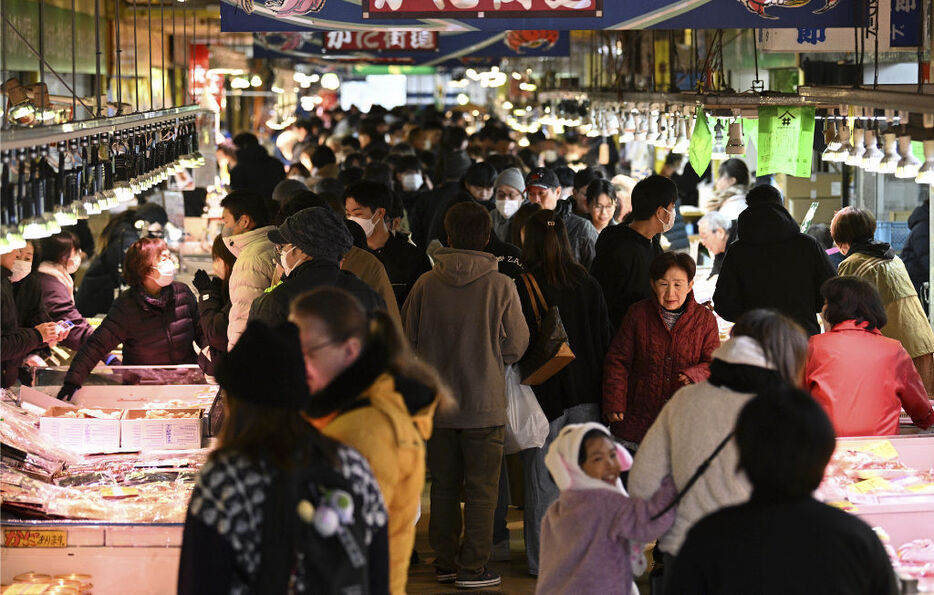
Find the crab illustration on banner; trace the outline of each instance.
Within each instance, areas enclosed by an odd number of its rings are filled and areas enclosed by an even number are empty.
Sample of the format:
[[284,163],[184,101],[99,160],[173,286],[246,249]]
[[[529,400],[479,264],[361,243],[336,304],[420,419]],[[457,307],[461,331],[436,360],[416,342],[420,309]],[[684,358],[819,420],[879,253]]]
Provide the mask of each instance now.
[[[320,12],[325,4],[326,0],[265,0],[264,6],[278,16],[296,16]],[[240,8],[249,15],[254,11],[254,4],[253,0],[238,0]]]
[[558,42],[560,35],[559,31],[547,30],[515,30],[511,31],[507,31],[504,40],[505,45],[518,54],[522,53],[524,49],[538,49],[547,50],[552,48]]
[[[763,18],[777,20],[779,17],[765,13],[766,9],[773,8],[798,8],[808,4],[811,0],[738,0],[745,8]],[[841,0],[825,0],[825,5],[819,9],[812,12],[815,14],[822,14],[834,8]]]

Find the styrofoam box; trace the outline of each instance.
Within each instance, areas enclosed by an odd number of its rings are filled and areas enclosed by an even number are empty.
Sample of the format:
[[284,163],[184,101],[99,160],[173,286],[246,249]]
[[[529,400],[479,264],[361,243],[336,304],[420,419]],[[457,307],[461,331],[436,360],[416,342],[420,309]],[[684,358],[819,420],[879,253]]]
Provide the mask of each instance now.
[[149,450],[162,449],[174,450],[179,449],[196,449],[201,447],[202,441],[202,409],[172,409],[168,411],[195,413],[196,417],[184,418],[156,419],[146,419],[147,410],[127,410],[120,422],[121,426],[121,445],[124,450],[129,449]]
[[[50,407],[40,418],[39,431],[46,434],[63,447],[80,452],[111,452],[119,449],[121,441],[121,419],[107,419],[56,417],[66,412],[75,410],[70,407]],[[120,412],[120,409],[100,409],[108,413]]]

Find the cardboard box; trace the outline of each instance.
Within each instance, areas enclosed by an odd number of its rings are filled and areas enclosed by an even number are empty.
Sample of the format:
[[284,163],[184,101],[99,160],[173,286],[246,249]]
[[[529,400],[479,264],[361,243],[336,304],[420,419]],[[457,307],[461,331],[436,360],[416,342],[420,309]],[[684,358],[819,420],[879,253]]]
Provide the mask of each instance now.
[[827,197],[823,198],[799,198],[786,200],[786,207],[794,219],[800,224],[806,215],[808,210],[813,202],[819,202],[819,206],[811,223],[816,225],[821,223],[829,225],[836,211],[840,210],[842,207],[841,199],[837,197]]
[[[121,438],[121,419],[107,419],[60,417],[67,412],[75,412],[74,408],[68,407],[50,407],[40,418],[39,426],[40,432],[47,435],[63,447],[83,453],[112,452],[120,450]],[[107,413],[121,413],[121,409],[99,409]]]
[[146,419],[148,410],[136,409],[126,411],[121,422],[121,445],[124,450],[177,450],[202,448],[202,409],[167,409],[173,412],[194,414],[194,417],[158,419]]
[[816,199],[820,197],[842,197],[842,175],[837,173],[813,173],[810,178],[800,178],[778,173],[775,177],[776,182],[783,190],[786,200],[795,199]]

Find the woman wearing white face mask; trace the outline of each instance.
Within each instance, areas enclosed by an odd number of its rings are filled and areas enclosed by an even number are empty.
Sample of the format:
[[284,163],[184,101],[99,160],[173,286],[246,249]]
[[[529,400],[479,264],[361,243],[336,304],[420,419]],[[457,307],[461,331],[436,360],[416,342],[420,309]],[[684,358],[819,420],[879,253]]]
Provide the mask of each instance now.
[[40,247],[42,259],[36,272],[41,290],[41,298],[52,321],[69,321],[74,325],[60,344],[74,350],[79,349],[93,332],[92,328],[76,308],[74,300],[74,281],[72,277],[80,266],[81,260],[79,240],[75,234],[67,230],[42,240]]
[[23,258],[22,250],[16,250],[0,256],[0,318],[0,373],[0,386],[7,388],[16,382],[20,366],[29,354],[47,344],[54,344],[59,338],[58,326],[52,322],[43,322],[31,327],[21,327],[12,283],[25,277],[31,270],[31,262]]
[[141,238],[129,248],[124,263],[123,274],[130,287],[117,298],[103,322],[76,354],[68,371],[59,398],[67,400],[79,389],[95,365],[119,345],[123,345],[123,363],[129,365],[172,365],[197,363],[197,356],[192,344],[203,345],[203,336],[195,296],[186,284],[174,281],[175,266],[164,240],[156,238]]

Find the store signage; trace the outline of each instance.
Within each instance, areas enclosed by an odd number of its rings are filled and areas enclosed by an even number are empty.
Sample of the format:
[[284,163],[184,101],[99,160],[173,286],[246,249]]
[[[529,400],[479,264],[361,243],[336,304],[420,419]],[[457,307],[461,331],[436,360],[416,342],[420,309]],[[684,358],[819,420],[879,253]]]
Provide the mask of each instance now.
[[434,51],[439,50],[437,31],[331,31],[322,34],[322,52],[343,51]]
[[224,90],[224,76],[210,71],[210,51],[207,45],[201,44],[191,44],[189,50],[189,91],[192,99],[199,103],[205,92],[212,95],[218,106],[222,105]]
[[813,153],[814,123],[815,107],[768,106],[759,108],[757,155],[757,174],[783,173],[798,177],[809,177],[811,173]]
[[889,44],[894,48],[916,48],[921,37],[921,27],[923,22],[921,4],[922,0],[891,0],[889,32]]
[[603,0],[362,0],[363,19],[396,18],[430,18],[455,15],[459,18],[482,18],[577,17],[603,17]]
[[13,529],[4,529],[4,547],[9,548],[63,548],[67,547],[67,531],[63,530]]
[[[386,20],[391,20],[393,29],[459,32],[477,31],[500,32],[507,30],[600,30],[770,28],[842,28],[865,25],[865,13],[853,9],[855,0],[327,0],[323,3],[304,0],[221,0],[221,27],[224,32],[377,31],[385,31]],[[879,0],[882,17],[888,21],[888,0]]]

